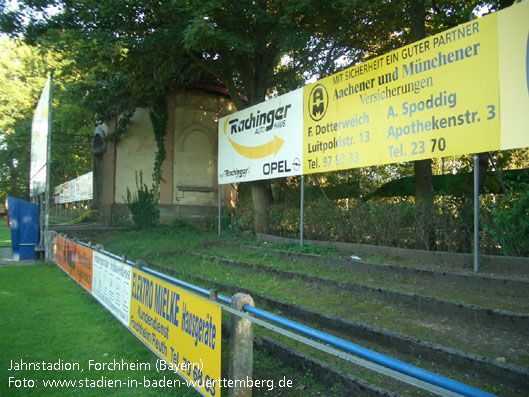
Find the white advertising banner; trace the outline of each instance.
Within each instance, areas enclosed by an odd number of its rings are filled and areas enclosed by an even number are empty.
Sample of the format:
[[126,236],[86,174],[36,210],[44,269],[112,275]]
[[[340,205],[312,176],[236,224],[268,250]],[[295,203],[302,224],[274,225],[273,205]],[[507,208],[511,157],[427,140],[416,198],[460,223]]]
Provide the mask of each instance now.
[[219,122],[219,133],[218,180],[219,184],[224,184],[301,175],[303,167],[302,141],[303,117],[303,89],[301,88],[222,118]]
[[62,203],[66,203],[70,202],[70,195],[69,182],[66,182],[61,185],[61,189],[59,202]]
[[80,177],[80,200],[91,200],[93,197],[93,172],[90,172],[81,176]]
[[98,252],[94,250],[93,255],[92,295],[119,320],[127,327],[129,324],[130,301],[131,281],[131,266],[125,264]]
[[93,197],[93,172],[90,172],[70,181],[64,183],[55,189],[60,189],[59,203],[63,204],[68,203],[87,200],[91,200]]
[[46,191],[46,187],[47,164],[49,124],[50,112],[50,94],[51,78],[48,78],[43,90],[33,117],[31,131],[31,145],[30,168],[30,197],[34,197]]
[[75,202],[80,201],[80,179],[79,177],[71,181],[70,182],[70,189],[73,194],[72,201]]

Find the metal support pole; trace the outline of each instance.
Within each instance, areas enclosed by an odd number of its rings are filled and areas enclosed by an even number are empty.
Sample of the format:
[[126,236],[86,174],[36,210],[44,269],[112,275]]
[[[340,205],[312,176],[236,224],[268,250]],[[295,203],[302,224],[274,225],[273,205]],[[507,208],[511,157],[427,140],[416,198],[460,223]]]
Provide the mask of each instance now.
[[43,205],[43,195],[42,193],[37,195],[36,200],[39,207],[39,244],[44,245],[44,227],[45,219],[44,221],[45,215]]
[[479,272],[479,158],[478,154],[474,154],[474,272]]
[[305,176],[301,174],[301,188],[300,209],[300,246],[304,246],[304,194]]
[[221,199],[221,193],[222,191],[221,184],[218,184],[218,234],[220,237],[221,233],[221,218],[222,214]]
[[45,216],[44,239],[44,245],[45,251],[44,258],[47,262],[51,256],[50,252],[50,247],[48,247],[49,215],[50,193],[50,169],[51,147],[52,119],[53,83],[53,71],[50,76],[49,99],[48,129],[47,142],[47,151],[46,170],[46,174],[45,203]]
[[[231,316],[230,345],[229,378],[236,386],[229,389],[228,397],[252,397],[252,387],[248,387],[248,380],[253,380],[253,323],[249,320],[233,314]],[[243,293],[236,293],[232,298],[231,307],[241,312],[246,304],[254,308],[254,303],[251,296]],[[237,380],[242,381],[244,382],[237,382]]]

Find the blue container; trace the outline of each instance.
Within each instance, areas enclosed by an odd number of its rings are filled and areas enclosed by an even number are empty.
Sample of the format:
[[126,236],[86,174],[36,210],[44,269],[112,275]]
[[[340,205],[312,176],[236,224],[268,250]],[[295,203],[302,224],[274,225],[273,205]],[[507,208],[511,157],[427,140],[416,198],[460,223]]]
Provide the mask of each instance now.
[[13,257],[14,260],[27,260],[35,259],[35,246],[39,244],[39,206],[35,204],[19,199],[7,196],[11,234]]

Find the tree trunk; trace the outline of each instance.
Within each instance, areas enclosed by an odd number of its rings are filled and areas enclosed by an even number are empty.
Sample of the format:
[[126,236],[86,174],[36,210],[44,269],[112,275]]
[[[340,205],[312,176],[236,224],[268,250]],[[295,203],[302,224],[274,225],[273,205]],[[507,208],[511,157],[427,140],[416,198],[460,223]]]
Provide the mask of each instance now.
[[[414,161],[415,185],[416,215],[416,222],[417,236],[416,247],[419,249],[425,249],[429,250],[433,248],[435,243],[434,231],[432,226],[433,196],[432,173],[432,163],[431,159]],[[410,36],[412,42],[420,40],[426,37],[426,27],[425,23],[426,17],[426,10],[424,0],[411,0],[409,4],[410,8]]]
[[[252,198],[254,210],[254,232],[261,233],[269,234],[270,230],[270,209],[274,200],[270,180],[251,181]],[[268,81],[267,75],[260,69],[263,65],[263,59],[267,56],[266,51],[266,47],[262,47],[255,56],[251,81],[245,81],[246,92],[248,99],[247,107],[261,103],[265,99],[267,90],[266,89]],[[259,43],[265,43],[261,39]]]
[[254,211],[254,220],[255,232],[268,234],[270,231],[270,219],[269,214],[271,205],[273,201],[273,196],[268,181],[259,181],[251,182],[252,192],[252,196]]
[[433,196],[432,173],[432,162],[429,158],[425,160],[419,160],[414,162],[415,183],[416,215],[416,231],[417,237],[416,244],[416,248],[429,250],[433,248],[435,241],[432,219],[433,213]]

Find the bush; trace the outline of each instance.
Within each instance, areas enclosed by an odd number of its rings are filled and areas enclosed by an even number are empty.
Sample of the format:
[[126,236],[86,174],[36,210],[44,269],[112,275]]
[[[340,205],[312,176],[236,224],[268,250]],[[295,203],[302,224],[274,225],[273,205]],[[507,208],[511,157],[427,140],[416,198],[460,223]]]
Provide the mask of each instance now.
[[[413,199],[384,198],[365,201],[358,199],[341,200],[337,203],[321,199],[307,202],[305,206],[304,235],[306,239],[347,242],[416,249],[417,240],[423,241],[424,237],[417,227],[416,220],[415,204]],[[510,228],[501,225],[501,219],[509,216],[501,213],[506,210],[499,207],[495,214],[496,223],[493,222],[492,205],[486,202],[481,202],[480,221],[483,232],[480,236],[480,253],[485,254],[501,254],[512,255],[514,251],[521,254],[528,251],[529,238],[527,230],[521,233],[522,225],[528,217],[521,216],[522,209],[518,208],[522,203],[517,201],[512,217],[519,216],[516,223],[512,223]],[[472,251],[471,243],[473,235],[473,224],[467,225],[461,215],[463,201],[457,198],[445,197],[435,199],[431,220],[434,231],[435,243],[433,250],[440,251],[468,253]],[[288,203],[274,204],[271,210],[271,233],[284,237],[299,238],[299,207]],[[499,235],[503,240],[499,243],[494,241],[491,230],[500,230]],[[507,248],[500,251],[498,244]],[[502,227],[507,232],[500,232]],[[510,222],[508,217],[504,222]]]
[[127,186],[127,196],[125,200],[127,207],[131,213],[134,226],[135,229],[143,229],[156,226],[159,222],[160,211],[157,206],[159,199],[159,190],[157,185],[154,183],[150,190],[143,182],[142,172],[140,171],[138,176],[138,172],[135,173],[136,189],[138,190],[133,194]]
[[[384,245],[405,246],[409,238],[409,232],[413,229],[414,211],[414,205],[406,201],[392,202],[386,200],[374,201],[365,201],[353,199],[337,203],[321,199],[308,202],[305,206],[304,232],[307,239],[361,243]],[[271,210],[272,229],[273,233],[286,237],[298,237],[300,209],[285,203],[278,205],[274,205]]]
[[[304,234],[305,240],[336,241],[415,249],[418,242],[424,242],[426,238],[417,225],[414,197],[395,197],[365,200],[355,199],[332,201],[321,199],[305,200]],[[529,186],[521,186],[519,181],[516,186],[516,192],[512,192],[509,200],[498,194],[480,195],[480,254],[529,256]],[[434,243],[432,250],[448,252],[469,253],[473,251],[473,223],[463,216],[464,198],[449,196],[436,196],[431,213]],[[291,199],[274,204],[270,209],[271,233],[282,237],[299,238],[300,216],[299,202]],[[228,216],[223,217],[223,230],[234,229],[247,230],[252,228],[253,210],[250,194],[240,196],[235,210]]]
[[486,228],[494,240],[500,247],[501,253],[514,256],[529,256],[529,184],[523,184],[524,186],[518,186],[517,194],[512,191],[509,195],[496,202],[491,212],[492,225]]

